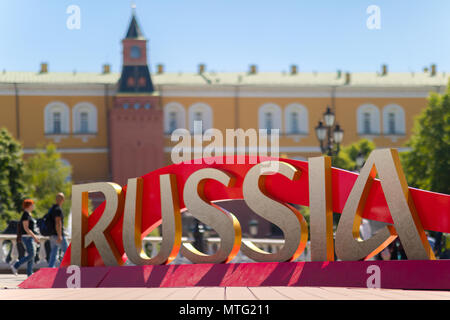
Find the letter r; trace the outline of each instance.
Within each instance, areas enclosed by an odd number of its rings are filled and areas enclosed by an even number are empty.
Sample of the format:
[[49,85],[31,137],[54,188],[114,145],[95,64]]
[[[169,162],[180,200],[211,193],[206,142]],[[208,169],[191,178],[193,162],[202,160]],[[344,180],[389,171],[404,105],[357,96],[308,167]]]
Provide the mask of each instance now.
[[[100,182],[95,183],[76,185],[72,186],[72,213],[73,217],[72,226],[71,259],[71,265],[87,266],[87,247],[92,243],[94,243],[105,265],[110,266],[119,265],[123,263],[121,256],[115,246],[109,233],[111,227],[117,222],[119,215],[118,213],[123,211],[124,202],[122,190],[120,186],[114,183],[106,183]],[[101,192],[105,197],[105,207],[102,215],[92,229],[88,232],[88,194],[91,192]]]

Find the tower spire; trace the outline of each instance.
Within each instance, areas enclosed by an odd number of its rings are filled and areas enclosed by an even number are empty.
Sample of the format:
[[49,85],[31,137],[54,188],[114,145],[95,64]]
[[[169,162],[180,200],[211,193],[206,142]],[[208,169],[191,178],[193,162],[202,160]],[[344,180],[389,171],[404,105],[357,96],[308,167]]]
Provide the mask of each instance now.
[[134,9],[135,9],[135,5],[131,5],[133,10],[131,20],[125,37],[122,41],[123,49],[123,61],[122,74],[119,83],[119,92],[125,92],[154,93],[154,88],[148,66],[147,55],[147,41],[142,32],[138,23]]
[[136,11],[136,6],[133,1],[131,5],[132,11],[132,16],[130,24],[125,38],[130,39],[144,39],[143,33],[141,31],[138,22],[137,24]]

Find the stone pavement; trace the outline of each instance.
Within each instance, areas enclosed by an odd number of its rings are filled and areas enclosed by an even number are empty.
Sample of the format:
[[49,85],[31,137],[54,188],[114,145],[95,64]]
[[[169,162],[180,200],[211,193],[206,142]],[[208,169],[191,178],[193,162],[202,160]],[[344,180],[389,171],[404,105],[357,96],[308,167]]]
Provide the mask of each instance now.
[[16,300],[20,299],[37,300],[450,300],[450,291],[379,289],[355,288],[313,287],[217,287],[151,288],[93,288],[71,289],[19,289],[18,285],[26,279],[26,275],[10,275],[0,274],[0,300]]
[[0,274],[0,289],[7,289],[18,288],[18,285],[28,277],[24,274],[20,274],[17,276],[15,276],[10,273],[8,274]]

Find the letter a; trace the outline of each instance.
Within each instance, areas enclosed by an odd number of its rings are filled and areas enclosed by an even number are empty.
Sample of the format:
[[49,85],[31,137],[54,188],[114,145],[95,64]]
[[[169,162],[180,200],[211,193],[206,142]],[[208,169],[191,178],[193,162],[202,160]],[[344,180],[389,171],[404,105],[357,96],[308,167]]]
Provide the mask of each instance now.
[[367,274],[370,274],[366,282],[367,288],[380,288],[381,286],[381,270],[379,266],[375,265],[370,265],[367,269]]
[[66,24],[67,28],[71,30],[76,29],[80,29],[81,27],[81,10],[79,6],[75,5],[70,5],[69,7],[68,5],[66,12],[67,14],[71,14],[67,19]]
[[381,29],[381,10],[379,6],[375,5],[371,5],[367,8],[366,12],[367,14],[371,14],[367,19],[366,24],[367,28],[371,30],[377,29],[377,30]]
[[[398,153],[396,149],[381,149],[372,152],[366,162],[351,191],[343,210],[342,215],[336,233],[336,254],[342,260],[355,260],[368,259],[377,254],[393,241],[398,235],[408,258],[414,260],[422,260],[435,259],[433,252],[429,244],[416,210],[407,185],[406,179],[402,170]],[[363,241],[359,239],[359,228],[364,210],[364,206],[377,172],[379,176],[381,184],[394,225],[386,227],[378,232],[369,239]]]

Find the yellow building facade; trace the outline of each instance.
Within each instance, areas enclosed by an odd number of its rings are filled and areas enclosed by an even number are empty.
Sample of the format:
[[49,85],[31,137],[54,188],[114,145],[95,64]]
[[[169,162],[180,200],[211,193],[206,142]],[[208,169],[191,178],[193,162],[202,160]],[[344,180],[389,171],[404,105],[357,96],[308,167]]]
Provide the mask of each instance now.
[[[232,74],[169,74],[161,73],[152,75],[164,114],[166,164],[170,163],[171,148],[177,143],[171,141],[169,133],[175,128],[193,129],[194,119],[203,120],[203,129],[216,128],[225,133],[225,129],[242,128],[267,128],[264,117],[271,113],[272,128],[280,128],[280,152],[292,157],[303,158],[321,154],[314,128],[323,115],[326,107],[331,106],[336,115],[336,120],[344,130],[343,146],[364,138],[368,138],[374,141],[377,147],[394,147],[402,149],[411,132],[415,118],[426,106],[429,92],[444,92],[448,79],[442,74],[389,74],[384,76],[365,74],[350,74],[350,83],[338,84],[339,79],[332,79],[326,83],[325,75],[304,74],[286,75],[273,73],[255,74],[242,73],[234,74],[236,80],[245,79],[249,83],[224,83],[226,78],[232,80]],[[64,159],[73,166],[73,179],[77,182],[108,180],[110,176],[108,133],[108,111],[113,105],[113,98],[120,75],[111,73],[87,74],[36,73],[4,72],[0,77],[0,125],[5,127],[23,144],[25,155],[33,154],[37,148],[51,142],[56,144]],[[51,119],[52,110],[58,110],[60,119]],[[56,121],[61,128],[55,131],[50,121]]]

